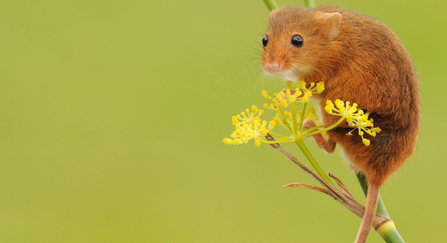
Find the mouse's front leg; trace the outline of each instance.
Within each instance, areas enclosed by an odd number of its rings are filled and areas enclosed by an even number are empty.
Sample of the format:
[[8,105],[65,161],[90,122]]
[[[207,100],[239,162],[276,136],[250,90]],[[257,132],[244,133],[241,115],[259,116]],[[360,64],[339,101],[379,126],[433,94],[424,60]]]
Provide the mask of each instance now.
[[[336,146],[336,142],[330,139],[326,140],[321,133],[320,133],[313,135],[313,136],[318,146],[326,152],[326,153],[331,154],[334,152]],[[316,125],[314,121],[310,119],[308,119],[304,121],[303,125],[303,129],[309,129],[315,127],[316,127]]]

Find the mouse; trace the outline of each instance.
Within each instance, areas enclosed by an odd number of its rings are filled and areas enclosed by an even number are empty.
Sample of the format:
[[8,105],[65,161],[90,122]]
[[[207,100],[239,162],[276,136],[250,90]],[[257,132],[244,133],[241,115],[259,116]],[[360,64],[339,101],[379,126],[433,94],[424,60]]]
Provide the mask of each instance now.
[[[370,16],[341,9],[335,6],[325,5],[313,8],[287,7],[271,11],[269,15],[269,21],[266,33],[262,40],[262,68],[266,74],[281,77],[290,81],[304,80],[307,84],[324,81],[325,89],[321,94],[317,94],[313,97],[320,100],[320,107],[323,111],[327,100],[334,101],[338,99],[358,104],[358,108],[370,112],[369,118],[373,118],[375,127],[379,127],[382,131],[374,137],[370,137],[370,145],[365,147],[360,136],[350,135],[352,130],[348,123],[344,122],[327,132],[328,138],[324,140],[319,139],[316,143],[329,154],[333,153],[337,144],[341,147],[342,155],[356,173],[361,173],[366,177],[368,188],[364,213],[355,242],[362,243],[366,241],[371,228],[377,206],[380,189],[384,184],[404,163],[415,152],[421,120],[421,105],[418,79],[410,56],[397,36],[389,27]],[[323,112],[322,119],[324,125],[331,125],[340,118]]]

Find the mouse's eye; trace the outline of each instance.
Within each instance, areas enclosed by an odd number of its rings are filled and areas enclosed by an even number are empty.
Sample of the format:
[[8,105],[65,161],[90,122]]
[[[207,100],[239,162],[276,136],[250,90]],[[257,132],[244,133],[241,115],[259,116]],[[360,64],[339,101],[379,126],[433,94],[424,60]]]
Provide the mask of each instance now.
[[302,47],[303,45],[303,38],[299,35],[293,35],[291,39],[291,44],[296,47]]
[[268,41],[268,35],[265,35],[262,40],[262,43],[264,47],[267,45]]

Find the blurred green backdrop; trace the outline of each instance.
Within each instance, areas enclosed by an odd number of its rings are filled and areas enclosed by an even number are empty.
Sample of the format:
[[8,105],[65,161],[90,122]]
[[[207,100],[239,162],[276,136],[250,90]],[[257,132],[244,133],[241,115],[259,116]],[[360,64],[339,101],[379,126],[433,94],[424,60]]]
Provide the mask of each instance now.
[[[267,146],[225,146],[221,141],[232,132],[231,116],[254,104],[260,105],[264,102],[260,94],[263,89],[273,92],[283,88],[283,83],[259,73],[260,43],[266,27],[268,11],[261,0],[198,1],[3,1],[0,7],[0,242],[352,242],[361,220],[324,194],[297,188],[282,188],[283,184],[292,182],[315,183],[279,152]],[[374,16],[391,27],[400,37],[412,56],[420,78],[423,100],[423,125],[417,154],[394,176],[382,191],[382,197],[402,236],[409,242],[444,242],[446,235],[446,169],[444,112],[446,84],[442,81],[447,75],[446,1],[378,1],[328,0],[316,4],[328,3]],[[338,154],[330,157],[308,144],[324,169],[339,176],[361,202],[365,200],[354,175]],[[278,1],[278,5],[303,5],[303,1]],[[374,231],[368,242],[383,242]],[[306,161],[293,146],[289,146],[302,161]]]

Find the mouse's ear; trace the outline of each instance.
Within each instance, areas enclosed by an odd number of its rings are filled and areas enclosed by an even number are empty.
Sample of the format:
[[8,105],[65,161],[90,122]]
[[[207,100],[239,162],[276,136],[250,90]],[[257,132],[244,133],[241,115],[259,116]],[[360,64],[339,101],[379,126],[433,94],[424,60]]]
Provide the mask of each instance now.
[[324,23],[326,26],[332,41],[334,39],[339,35],[339,28],[342,16],[341,14],[336,12],[337,13],[326,13],[322,14],[320,18]]
[[276,10],[272,10],[269,14],[269,22],[271,20],[274,15],[277,15],[275,14],[279,11],[275,9]]

